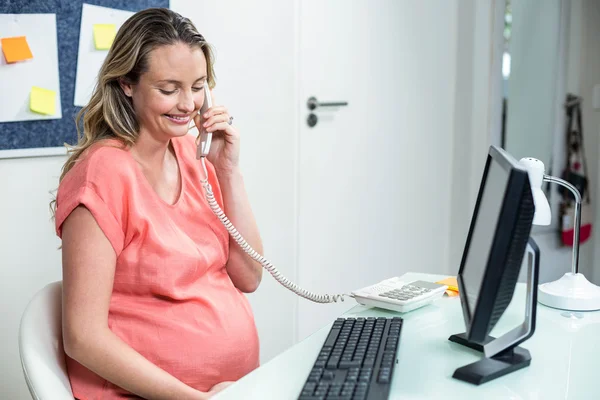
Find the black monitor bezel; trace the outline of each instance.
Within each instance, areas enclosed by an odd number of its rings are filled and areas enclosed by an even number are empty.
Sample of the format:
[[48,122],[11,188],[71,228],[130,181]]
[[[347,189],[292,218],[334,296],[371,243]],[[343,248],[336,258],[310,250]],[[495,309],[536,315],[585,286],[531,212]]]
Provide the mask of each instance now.
[[[506,265],[506,258],[509,254],[512,236],[518,221],[519,207],[529,181],[527,171],[513,158],[503,150],[495,146],[490,146],[467,238],[461,261],[459,272],[457,277],[463,314],[465,321],[467,339],[477,342],[482,342],[487,336],[488,330],[498,293],[501,287],[501,281]],[[480,204],[484,189],[487,182],[490,166],[493,160],[499,164],[504,170],[509,171],[509,176],[498,222],[495,230],[491,248],[486,265],[481,286],[476,301],[475,310],[470,310],[463,278],[463,272],[469,250],[474,229],[479,212]],[[480,294],[486,292],[486,297]]]

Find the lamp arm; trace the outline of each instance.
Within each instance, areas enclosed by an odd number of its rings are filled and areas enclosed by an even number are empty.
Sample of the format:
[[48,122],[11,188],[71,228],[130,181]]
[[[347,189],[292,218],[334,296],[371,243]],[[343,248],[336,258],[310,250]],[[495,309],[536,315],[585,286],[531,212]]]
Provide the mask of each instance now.
[[575,186],[568,182],[562,179],[544,174],[543,181],[555,183],[567,188],[574,195],[575,199],[575,205],[574,218],[575,222],[574,233],[573,254],[572,257],[572,271],[575,275],[578,273],[579,253],[580,236],[581,214],[581,196],[578,190]]

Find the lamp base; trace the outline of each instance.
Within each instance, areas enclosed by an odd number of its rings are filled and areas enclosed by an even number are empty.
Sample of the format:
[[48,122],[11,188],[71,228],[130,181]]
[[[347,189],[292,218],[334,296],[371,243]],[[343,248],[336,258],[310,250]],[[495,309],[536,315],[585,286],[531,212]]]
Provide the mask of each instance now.
[[589,282],[582,273],[567,273],[558,280],[539,285],[538,288],[538,301],[547,306],[559,309],[574,311],[587,311],[600,310],[600,287]]

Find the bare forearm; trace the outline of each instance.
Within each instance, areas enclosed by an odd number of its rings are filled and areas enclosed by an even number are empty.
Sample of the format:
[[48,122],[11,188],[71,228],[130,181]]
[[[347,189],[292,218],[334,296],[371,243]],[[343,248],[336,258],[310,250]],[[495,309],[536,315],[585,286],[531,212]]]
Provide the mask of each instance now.
[[67,353],[71,357],[101,377],[124,389],[144,398],[161,400],[174,399],[208,399],[208,394],[193,389],[149,361],[124,342],[110,330],[106,330],[96,334],[92,337],[87,337],[71,347],[65,346]]
[[[253,249],[262,255],[263,249],[259,231],[249,202],[241,172],[237,169],[226,174],[218,174],[218,177],[222,193],[225,212],[229,219],[236,228]],[[227,270],[235,286],[243,292],[253,292],[258,286],[262,277],[262,267],[243,251],[235,241],[231,239],[230,244],[230,254],[227,266]]]

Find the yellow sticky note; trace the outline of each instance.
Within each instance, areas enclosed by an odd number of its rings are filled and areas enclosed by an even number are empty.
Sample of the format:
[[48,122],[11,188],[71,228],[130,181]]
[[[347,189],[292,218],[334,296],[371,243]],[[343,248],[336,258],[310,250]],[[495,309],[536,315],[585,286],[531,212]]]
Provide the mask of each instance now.
[[93,28],[94,34],[95,49],[99,50],[106,50],[110,49],[116,35],[116,26],[113,24],[94,24]]
[[42,114],[49,115],[54,115],[56,111],[56,91],[33,86],[31,90],[30,99],[30,107],[31,111]]
[[5,38],[0,39],[0,44],[1,44],[3,53],[7,63],[12,63],[22,61],[33,58],[33,56],[30,49],[25,36]]

